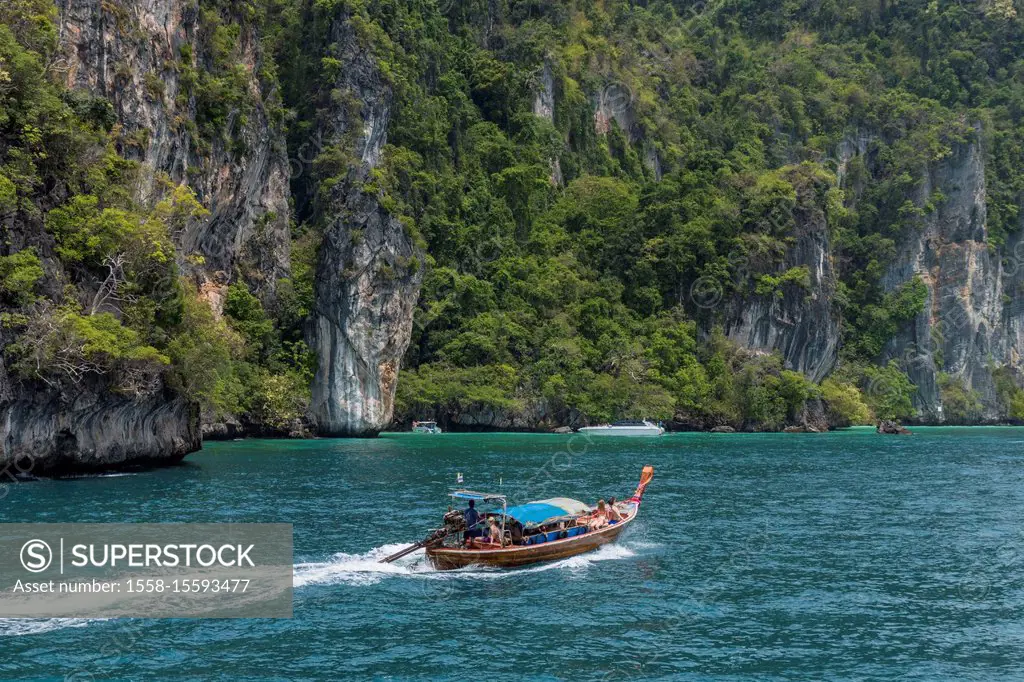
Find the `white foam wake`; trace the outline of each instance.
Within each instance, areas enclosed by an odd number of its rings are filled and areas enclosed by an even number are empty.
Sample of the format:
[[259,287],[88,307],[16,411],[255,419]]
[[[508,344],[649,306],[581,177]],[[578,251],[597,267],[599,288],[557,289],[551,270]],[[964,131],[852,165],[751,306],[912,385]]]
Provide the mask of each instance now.
[[[386,544],[362,554],[337,553],[324,562],[299,563],[295,565],[293,583],[295,589],[310,585],[331,585],[340,584],[363,586],[376,584],[387,578],[404,577],[413,579],[438,581],[507,579],[539,572],[558,570],[580,573],[596,562],[629,558],[646,549],[660,546],[651,543],[606,544],[595,551],[556,561],[513,570],[472,567],[451,571],[435,571],[427,561],[421,550],[390,564],[381,564],[379,560],[403,548],[405,544]],[[61,618],[33,619],[12,619],[0,618],[0,638],[38,634],[69,628],[81,628],[107,619]]]
[[345,583],[359,585],[375,584],[388,575],[411,575],[417,572],[431,570],[424,558],[424,552],[420,550],[397,561],[389,564],[380,563],[380,560],[408,546],[403,544],[388,544],[373,549],[363,554],[336,553],[325,562],[298,563],[294,566],[293,577],[293,586],[299,587],[309,584],[326,584]]
[[561,560],[520,569],[507,570],[473,566],[451,571],[438,571],[433,569],[427,561],[422,550],[402,558],[391,564],[378,563],[381,559],[403,548],[403,544],[387,544],[362,554],[337,553],[326,561],[295,564],[293,583],[296,588],[311,585],[345,584],[359,586],[376,584],[389,577],[403,577],[427,580],[503,579],[542,571],[559,570],[582,571],[595,562],[628,558],[636,555],[636,551],[627,546],[616,544],[605,545],[594,551]]

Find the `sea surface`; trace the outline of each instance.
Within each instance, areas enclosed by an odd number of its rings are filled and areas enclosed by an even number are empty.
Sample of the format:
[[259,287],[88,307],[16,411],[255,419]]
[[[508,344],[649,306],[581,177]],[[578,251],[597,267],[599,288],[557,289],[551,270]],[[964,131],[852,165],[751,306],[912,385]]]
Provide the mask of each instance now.
[[[794,680],[1024,680],[1024,428],[920,428],[910,437],[883,436],[861,429],[829,434],[676,434],[654,439],[586,439],[581,436],[485,434],[388,435],[374,440],[259,441],[210,443],[179,467],[122,475],[11,484],[0,501],[1,522],[287,522],[295,525],[294,618],[278,620],[0,620],[0,680]],[[418,553],[393,566],[376,560],[423,536],[448,508],[446,494],[461,471],[466,487],[506,493],[514,503],[564,494],[588,501],[631,494],[643,464],[657,467],[638,519],[621,541],[585,556],[513,571],[471,569],[436,573]]]

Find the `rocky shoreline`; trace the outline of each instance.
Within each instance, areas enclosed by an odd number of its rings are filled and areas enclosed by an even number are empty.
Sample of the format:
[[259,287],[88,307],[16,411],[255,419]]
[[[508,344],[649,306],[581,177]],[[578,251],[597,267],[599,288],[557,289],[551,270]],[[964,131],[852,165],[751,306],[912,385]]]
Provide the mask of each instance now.
[[[881,434],[912,434],[908,427],[1024,427],[1024,423],[1009,421],[998,421],[969,424],[957,424],[917,421],[898,422],[883,420],[877,424],[829,425],[821,428],[806,424],[791,424],[775,430],[734,428],[728,425],[720,425],[703,428],[684,426],[671,422],[665,422],[666,433],[708,433],[723,434],[754,433],[803,434],[825,433],[852,428],[872,428]],[[237,423],[227,424],[203,425],[203,440],[212,442],[248,439],[318,439],[328,437],[318,435],[312,430],[286,432],[279,430],[254,428],[250,430]],[[502,428],[482,426],[468,427],[450,424],[444,433],[462,433],[517,434],[528,433],[539,434],[572,435],[577,433],[577,428],[566,426],[528,428]],[[384,429],[381,433],[403,433],[411,431],[411,425],[395,423]]]

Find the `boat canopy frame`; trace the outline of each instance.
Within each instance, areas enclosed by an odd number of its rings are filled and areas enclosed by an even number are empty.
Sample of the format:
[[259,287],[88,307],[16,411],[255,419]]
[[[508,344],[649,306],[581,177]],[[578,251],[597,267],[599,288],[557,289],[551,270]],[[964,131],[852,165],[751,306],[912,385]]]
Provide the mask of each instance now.
[[488,503],[493,503],[500,502],[502,507],[501,537],[504,539],[506,527],[507,509],[508,508],[506,496],[499,494],[489,493],[467,490],[456,490],[449,493],[450,498],[478,501]]
[[468,490],[461,490],[450,491],[449,496],[453,498],[486,502],[506,502],[506,496],[499,494],[490,493]]
[[512,507],[508,507],[506,495],[461,489],[449,492],[449,496],[455,499],[470,500],[487,503],[501,503],[501,530],[503,538],[508,519],[520,524],[524,529],[535,529],[547,524],[570,520],[584,513],[592,512],[590,505],[571,498],[553,498],[525,503]]

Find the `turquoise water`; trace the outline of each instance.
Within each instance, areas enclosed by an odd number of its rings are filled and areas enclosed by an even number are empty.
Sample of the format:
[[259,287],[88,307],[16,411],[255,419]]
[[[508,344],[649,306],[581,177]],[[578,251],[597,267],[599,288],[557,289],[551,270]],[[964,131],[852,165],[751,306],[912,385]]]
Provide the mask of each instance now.
[[[542,435],[391,435],[376,440],[250,441],[211,444],[175,468],[135,474],[11,485],[0,503],[0,521],[292,522],[295,529],[295,618],[288,620],[0,620],[0,678],[24,680],[563,679],[809,679],[1001,680],[1024,676],[1024,428],[931,429],[906,437],[883,437],[867,431],[827,434],[678,434],[657,439],[593,440]],[[394,567],[374,561],[435,525],[458,471],[471,488],[501,489],[516,502],[562,494],[587,500],[630,493],[643,463],[657,466],[638,523],[620,543],[585,556],[516,571],[433,572],[418,553]]]

